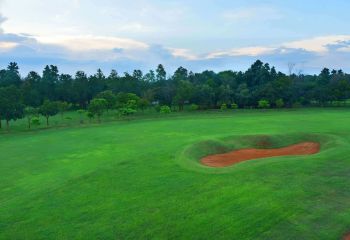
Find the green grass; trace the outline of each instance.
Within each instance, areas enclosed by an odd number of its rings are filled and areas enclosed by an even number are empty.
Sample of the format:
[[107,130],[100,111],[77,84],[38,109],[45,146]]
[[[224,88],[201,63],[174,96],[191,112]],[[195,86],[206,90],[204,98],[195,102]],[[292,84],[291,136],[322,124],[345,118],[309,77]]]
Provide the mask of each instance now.
[[[267,111],[247,110],[243,111],[188,113],[165,116],[140,117],[132,121],[106,121],[102,124],[83,125],[75,124],[45,130],[25,131],[25,124],[20,122],[15,123],[13,132],[0,135],[0,239],[245,239],[340,239],[350,228],[350,109],[300,109],[298,110]],[[275,146],[302,141],[311,137],[321,142],[321,153],[309,156],[281,157],[244,162],[224,169],[211,169],[198,164],[198,158],[205,153],[253,145],[257,135],[268,135]]]

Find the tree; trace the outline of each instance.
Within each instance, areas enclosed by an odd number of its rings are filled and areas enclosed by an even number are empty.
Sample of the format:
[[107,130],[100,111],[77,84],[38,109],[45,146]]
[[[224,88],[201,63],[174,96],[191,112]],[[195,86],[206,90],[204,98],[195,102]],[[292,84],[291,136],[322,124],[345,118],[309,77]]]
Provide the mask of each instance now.
[[166,80],[166,72],[162,64],[159,64],[156,70],[156,80],[158,81],[162,81]]
[[46,123],[48,127],[49,125],[49,117],[56,115],[59,111],[58,105],[57,102],[54,102],[49,100],[45,100],[42,106],[41,105],[38,112],[46,118]]
[[100,119],[100,118],[103,114],[106,109],[108,104],[106,99],[100,98],[94,98],[90,103],[88,107],[88,111],[94,115],[92,116],[97,116],[99,124],[101,122]]
[[116,103],[116,99],[117,99],[116,97],[111,90],[106,90],[108,91],[104,91],[100,93],[95,97],[98,98],[102,98],[106,100],[107,102],[107,111],[115,107]]
[[75,80],[73,85],[73,89],[75,94],[75,99],[78,104],[79,102],[80,107],[85,108],[88,102],[91,98],[91,96],[89,96],[89,82],[86,74],[82,71],[78,71],[75,76]]
[[144,80],[148,82],[153,83],[156,81],[156,77],[154,72],[155,71],[151,70],[149,72],[145,74],[144,79]]
[[13,85],[17,87],[19,87],[21,84],[21,77],[20,77],[18,64],[15,62],[10,62],[6,70],[3,71],[0,78],[0,87],[7,87]]
[[184,108],[185,102],[190,100],[189,99],[192,97],[193,92],[193,88],[191,83],[189,81],[181,80],[180,80],[177,85],[177,87],[176,94],[174,98],[174,102],[179,106],[179,111],[182,111]]
[[42,96],[45,99],[51,100],[52,101],[57,99],[56,96],[56,88],[59,78],[59,72],[57,66],[52,65],[48,66],[48,64],[44,69],[42,78],[40,84],[40,88]]
[[6,121],[6,125],[8,130],[9,128],[9,124],[10,120],[17,121],[15,120],[20,119],[23,117],[24,113],[24,106],[21,101],[21,94],[20,90],[13,85],[10,85],[12,86],[1,88],[0,89],[0,128],[1,126],[1,119],[7,120]]
[[61,115],[62,120],[63,119],[63,115],[67,110],[68,112],[68,110],[70,106],[70,104],[66,102],[65,102],[60,101],[58,102],[57,103],[58,110]]
[[24,110],[24,112],[28,122],[28,127],[30,130],[31,126],[31,125],[33,117],[37,116],[38,114],[38,109],[36,108],[30,107],[26,107]]
[[119,114],[122,116],[127,116],[133,114],[137,112],[137,104],[136,100],[132,100],[132,99],[130,100],[122,107],[118,109]]
[[140,100],[140,99],[136,94],[132,93],[118,93],[116,97],[116,105],[118,109],[123,107],[131,100],[135,100],[135,101],[137,105]]

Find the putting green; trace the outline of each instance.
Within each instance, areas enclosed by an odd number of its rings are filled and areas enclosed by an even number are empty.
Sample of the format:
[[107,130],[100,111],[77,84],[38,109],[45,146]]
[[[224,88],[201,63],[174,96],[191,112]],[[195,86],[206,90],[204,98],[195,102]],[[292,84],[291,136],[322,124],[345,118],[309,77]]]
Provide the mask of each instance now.
[[[350,229],[350,109],[301,109],[290,111],[235,111],[228,113],[203,113],[155,119],[103,124],[99,126],[82,127],[8,134],[0,134],[0,239],[209,239],[341,239]],[[316,155],[275,157],[261,161],[257,160],[247,161],[227,168],[215,169],[200,165],[199,158],[205,154],[254,146],[261,137],[266,135],[274,148],[311,140],[321,143],[321,151]]]

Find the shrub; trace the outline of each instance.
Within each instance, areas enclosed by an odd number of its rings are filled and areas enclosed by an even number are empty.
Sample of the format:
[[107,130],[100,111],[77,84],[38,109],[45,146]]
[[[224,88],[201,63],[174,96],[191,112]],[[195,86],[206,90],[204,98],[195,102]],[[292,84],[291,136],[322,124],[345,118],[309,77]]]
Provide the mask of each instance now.
[[232,103],[231,106],[232,109],[238,109],[238,105],[236,103]]
[[223,111],[227,110],[227,105],[224,103],[223,103],[220,108],[221,111]]
[[165,105],[166,106],[161,106],[160,109],[160,113],[162,113],[166,114],[171,113],[171,108],[170,107]]
[[86,115],[89,119],[89,120],[91,124],[91,120],[94,118],[94,114],[92,112],[88,111],[87,113],[86,111]]
[[270,104],[268,100],[263,99],[259,101],[258,104],[258,108],[265,109],[270,107]]
[[278,101],[277,99],[275,103],[277,108],[281,108],[284,107],[284,103],[283,99],[278,99]]
[[303,105],[299,102],[294,102],[296,103],[293,103],[292,107],[295,108],[301,108],[302,106]]
[[199,108],[200,107],[196,104],[192,104],[190,107],[191,110],[194,111],[198,110]]
[[31,124],[37,126],[41,125],[40,124],[40,118],[38,117],[33,117],[31,120]]
[[161,106],[158,104],[154,106],[154,108],[156,112],[160,112]]

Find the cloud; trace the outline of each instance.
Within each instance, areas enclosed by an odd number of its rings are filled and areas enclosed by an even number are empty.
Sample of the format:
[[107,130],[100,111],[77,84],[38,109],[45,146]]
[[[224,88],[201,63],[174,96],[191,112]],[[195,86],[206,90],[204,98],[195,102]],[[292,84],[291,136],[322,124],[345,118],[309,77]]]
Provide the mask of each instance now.
[[235,56],[254,56],[254,57],[267,54],[271,54],[275,52],[276,48],[270,47],[265,47],[258,46],[254,47],[250,47],[238,48],[226,51],[221,51],[209,53],[206,57],[208,59],[224,57]]
[[103,50],[110,50],[118,48],[123,49],[146,49],[150,46],[142,42],[131,39],[125,38],[109,37],[97,36],[93,36],[59,36],[51,37],[43,36],[35,37],[40,43],[47,44],[53,44],[61,46],[66,48],[72,51],[84,52],[88,51]]
[[171,54],[172,56],[185,59],[188,60],[199,60],[200,58],[199,56],[191,52],[192,51],[188,49],[178,48],[166,48]]
[[349,41],[350,39],[350,35],[331,35],[329,36],[324,36],[307,39],[296,41],[291,42],[283,44],[284,47],[298,49],[303,49],[307,51],[319,53],[324,53],[328,51],[329,50],[329,46],[332,45],[338,44],[342,42]]
[[199,54],[185,48],[170,47],[157,44],[151,44],[132,39],[101,36],[56,36],[46,37],[17,34],[1,33],[0,38],[0,64],[4,66],[11,61],[16,61],[20,64],[22,71],[27,72],[32,70],[39,71],[47,64],[57,64],[63,72],[73,73],[77,70],[84,70],[89,73],[100,67],[106,70],[116,68],[120,71],[131,71],[136,68],[145,71],[154,67],[161,62],[171,71],[175,70],[180,65],[194,71],[210,69],[219,71],[227,69],[240,70],[247,68],[257,59],[268,62],[287,72],[287,65],[289,61],[297,64],[297,68],[306,72],[316,73],[324,67],[350,69],[350,35],[338,35],[324,36],[283,43],[270,46],[255,46],[220,50]]

